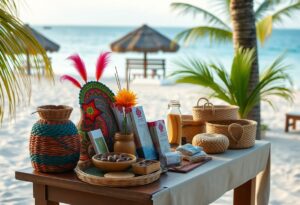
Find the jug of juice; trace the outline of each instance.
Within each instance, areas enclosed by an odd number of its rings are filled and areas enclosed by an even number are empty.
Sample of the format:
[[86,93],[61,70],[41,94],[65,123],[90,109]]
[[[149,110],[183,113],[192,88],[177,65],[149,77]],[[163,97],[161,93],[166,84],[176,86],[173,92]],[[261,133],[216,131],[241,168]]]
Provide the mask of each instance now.
[[180,104],[179,101],[175,100],[171,100],[168,106],[169,109],[167,117],[168,138],[170,144],[172,145],[176,145],[180,146],[181,144],[182,133],[181,118]]

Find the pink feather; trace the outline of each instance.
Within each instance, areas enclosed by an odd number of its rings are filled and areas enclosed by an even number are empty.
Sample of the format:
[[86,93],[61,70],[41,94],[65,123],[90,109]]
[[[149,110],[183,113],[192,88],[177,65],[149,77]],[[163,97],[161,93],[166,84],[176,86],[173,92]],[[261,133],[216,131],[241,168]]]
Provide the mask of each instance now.
[[76,69],[84,81],[87,82],[87,74],[84,62],[82,60],[78,54],[75,54],[67,58],[68,59],[74,62],[73,63],[73,64]]
[[98,82],[101,77],[109,61],[110,53],[112,52],[103,52],[103,54],[102,52],[98,58],[96,66],[96,79]]
[[68,75],[64,75],[60,77],[60,81],[62,82],[66,80],[70,82],[74,85],[80,89],[82,88],[79,82],[74,78]]

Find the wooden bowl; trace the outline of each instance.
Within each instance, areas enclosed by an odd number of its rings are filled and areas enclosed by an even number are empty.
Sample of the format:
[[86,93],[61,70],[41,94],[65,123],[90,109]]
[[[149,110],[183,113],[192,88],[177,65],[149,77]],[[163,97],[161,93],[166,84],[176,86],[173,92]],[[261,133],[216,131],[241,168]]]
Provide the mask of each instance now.
[[92,163],[93,161],[94,166],[104,171],[109,172],[123,171],[129,168],[130,168],[131,165],[136,162],[136,156],[135,156],[131,154],[114,152],[109,153],[112,154],[116,154],[120,155],[121,154],[126,155],[132,159],[133,160],[117,162],[103,161],[99,159],[98,160],[99,155],[103,155],[102,154],[98,154],[93,156],[92,159]]

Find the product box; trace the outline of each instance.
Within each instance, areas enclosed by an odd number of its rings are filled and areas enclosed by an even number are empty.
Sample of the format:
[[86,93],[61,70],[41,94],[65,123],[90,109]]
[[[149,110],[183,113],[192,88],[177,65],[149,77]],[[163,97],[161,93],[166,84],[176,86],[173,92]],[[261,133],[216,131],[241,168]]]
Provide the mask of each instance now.
[[[111,107],[112,110],[118,125],[119,131],[123,131],[124,127],[123,128],[123,123],[124,117],[122,107],[119,107],[114,104]],[[128,133],[132,132],[132,127],[129,115],[127,112],[126,116],[127,114],[127,127]],[[125,111],[128,112],[128,111],[129,110]]]
[[92,144],[93,147],[96,153],[97,154],[101,154],[109,152],[106,142],[101,130],[100,129],[96,129],[98,130],[95,130],[88,132],[88,135]]
[[129,115],[128,121],[130,121],[132,128],[134,134],[137,151],[139,157],[147,159],[157,159],[158,156],[157,156],[148,127],[144,112],[142,106],[137,106],[129,109],[128,110],[128,117]]
[[161,155],[163,154],[171,151],[171,148],[168,140],[168,136],[164,120],[157,120],[159,121],[148,122],[148,125],[151,136],[156,150],[159,155]]

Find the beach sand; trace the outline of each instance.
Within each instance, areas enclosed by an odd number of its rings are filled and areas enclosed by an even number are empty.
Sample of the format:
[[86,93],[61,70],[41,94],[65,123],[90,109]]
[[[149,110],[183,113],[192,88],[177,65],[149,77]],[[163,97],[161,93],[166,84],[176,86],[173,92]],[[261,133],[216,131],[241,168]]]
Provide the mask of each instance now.
[[[33,86],[31,104],[29,107],[19,108],[17,113],[16,120],[12,123],[4,122],[0,131],[0,204],[33,204],[32,193],[32,185],[29,183],[18,181],[14,179],[14,171],[22,169],[30,166],[29,153],[29,136],[32,125],[38,118],[37,114],[31,115],[38,105],[53,104],[65,104],[75,107],[70,120],[76,123],[80,119],[78,100],[78,94],[79,90],[68,83],[61,84],[59,81],[52,85],[45,81],[38,83],[33,79]],[[298,131],[293,131],[287,134],[284,131],[285,113],[291,111],[300,111],[300,92],[296,90],[294,105],[290,105],[281,100],[275,98],[271,100],[277,105],[278,110],[274,111],[265,103],[262,104],[262,118],[264,123],[268,124],[271,130],[267,132],[266,140],[272,142],[271,181],[271,191],[270,204],[275,205],[283,204],[286,205],[292,205],[299,204],[300,198],[300,159],[299,155],[300,139],[300,126]],[[155,120],[165,118],[167,111],[167,105],[169,100],[174,99],[179,99],[182,106],[182,112],[185,114],[191,113],[192,106],[194,105],[198,97],[207,95],[208,91],[200,87],[189,85],[176,85],[170,86],[148,85],[143,85],[133,84],[132,89],[138,94],[139,104],[143,105],[146,114],[147,120]],[[229,192],[212,204],[232,204],[232,192]],[[113,79],[102,81],[106,84],[114,91],[116,91],[116,85]],[[213,102],[219,103],[220,101],[212,99]]]

